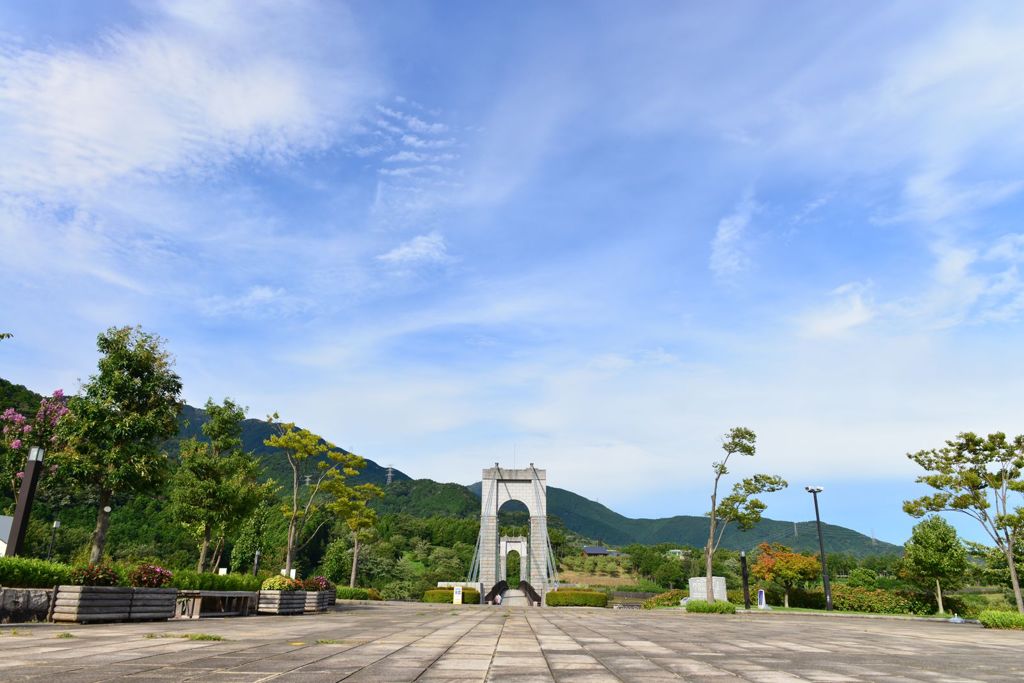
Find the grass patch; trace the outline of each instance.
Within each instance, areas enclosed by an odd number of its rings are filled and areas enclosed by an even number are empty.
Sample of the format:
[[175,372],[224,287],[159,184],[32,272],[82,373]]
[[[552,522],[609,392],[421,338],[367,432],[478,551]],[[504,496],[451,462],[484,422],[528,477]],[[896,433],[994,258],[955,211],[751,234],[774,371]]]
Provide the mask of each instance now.
[[55,635],[55,638],[62,639],[68,639],[76,637],[71,633],[69,632],[60,632]]
[[888,616],[906,617],[923,618],[941,620],[947,620],[953,616],[952,612],[947,612],[943,614],[887,613],[870,612],[847,610],[833,610],[831,613],[826,610],[813,608],[771,606],[771,610],[759,610],[756,606],[752,605],[751,612],[762,612],[803,613],[826,614],[849,615]]
[[1013,612],[986,610],[979,615],[979,621],[985,628],[998,629],[1024,630],[1024,614]]
[[336,645],[343,644],[343,641],[335,639],[318,639],[315,644],[326,645]]
[[200,633],[166,633],[162,634],[148,633],[142,636],[147,639],[160,638],[172,638],[185,639],[195,641],[224,641],[224,637],[216,634]]

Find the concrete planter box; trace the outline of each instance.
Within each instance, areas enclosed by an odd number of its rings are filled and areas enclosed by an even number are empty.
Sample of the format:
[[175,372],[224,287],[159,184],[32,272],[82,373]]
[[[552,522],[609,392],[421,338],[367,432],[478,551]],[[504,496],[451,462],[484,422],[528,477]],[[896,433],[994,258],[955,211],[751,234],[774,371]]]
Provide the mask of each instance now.
[[304,609],[304,613],[314,613],[326,611],[332,603],[330,601],[331,597],[335,596],[334,591],[307,591],[305,600]]
[[296,591],[263,590],[259,591],[258,612],[270,614],[287,615],[303,614],[305,607],[307,592],[302,590]]
[[48,615],[53,589],[7,588],[0,588],[0,623],[17,623],[33,621],[45,621]]
[[51,615],[54,622],[76,622],[81,623],[123,621],[148,621],[167,620],[175,615],[177,588],[148,588],[77,586],[57,586]]

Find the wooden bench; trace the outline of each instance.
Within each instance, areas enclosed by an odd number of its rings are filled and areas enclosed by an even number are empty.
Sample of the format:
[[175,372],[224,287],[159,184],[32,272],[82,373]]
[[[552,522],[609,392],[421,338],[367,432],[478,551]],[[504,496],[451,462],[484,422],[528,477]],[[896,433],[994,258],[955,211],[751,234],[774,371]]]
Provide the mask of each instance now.
[[247,616],[251,613],[255,613],[258,596],[258,592],[251,591],[181,590],[178,594],[175,618],[184,619],[194,619],[214,617]]

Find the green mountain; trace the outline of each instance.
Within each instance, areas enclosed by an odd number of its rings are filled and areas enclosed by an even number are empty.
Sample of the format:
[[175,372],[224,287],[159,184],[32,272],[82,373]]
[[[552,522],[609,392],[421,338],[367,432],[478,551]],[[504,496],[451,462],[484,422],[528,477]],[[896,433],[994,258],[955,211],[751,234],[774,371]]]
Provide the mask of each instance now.
[[[699,547],[706,545],[708,532],[708,518],[701,516],[680,516],[656,519],[636,519],[625,517],[596,502],[567,490],[548,486],[548,513],[561,519],[567,528],[585,537],[610,545],[625,545],[631,543],[651,544],[672,542]],[[815,522],[791,522],[763,519],[760,523],[748,532],[738,531],[734,525],[728,528],[722,540],[721,547],[734,550],[751,550],[762,542],[778,542],[800,551],[818,551],[818,545]],[[902,553],[900,546],[876,540],[848,528],[829,524],[821,524],[826,552],[843,552],[859,556]],[[479,498],[481,486],[478,482],[467,487]]]
[[[623,516],[596,502],[564,489],[548,487],[548,513],[562,520],[566,528],[587,538],[611,545],[646,544],[673,542],[700,547],[706,542],[709,520],[700,516],[679,516],[657,519],[634,519]],[[426,479],[413,480],[403,472],[392,469],[392,484],[385,489],[385,496],[373,505],[381,512],[401,512],[420,517],[439,515],[458,517],[473,517],[479,514],[480,483],[464,486],[452,483],[440,483]],[[722,539],[722,548],[750,550],[762,542],[778,542],[802,551],[817,551],[816,529],[813,522],[796,523],[765,519],[752,530],[743,533],[731,527]],[[248,419],[243,422],[243,447],[260,457],[267,477],[282,483],[291,481],[291,472],[286,460],[280,452],[263,444],[272,433],[272,425],[262,420]],[[902,552],[902,547],[872,539],[851,529],[823,523],[823,533],[827,552],[844,552],[859,556]],[[0,379],[0,411],[11,406],[24,413],[34,413],[42,397],[23,386]],[[203,410],[185,405],[179,418],[179,434],[164,445],[171,457],[176,457],[180,440],[194,437],[203,439],[201,428],[208,418]],[[366,466],[356,480],[385,487],[387,468],[367,459]],[[524,506],[514,503],[503,509],[510,511],[526,511]]]

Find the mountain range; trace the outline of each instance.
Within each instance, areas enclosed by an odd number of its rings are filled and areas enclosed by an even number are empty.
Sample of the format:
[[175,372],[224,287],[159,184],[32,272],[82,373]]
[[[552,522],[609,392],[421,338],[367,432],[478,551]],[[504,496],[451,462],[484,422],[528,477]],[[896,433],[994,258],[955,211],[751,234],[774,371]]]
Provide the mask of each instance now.
[[[548,486],[548,514],[560,519],[567,529],[595,542],[618,546],[634,543],[649,544],[671,542],[700,547],[707,541],[708,519],[702,516],[683,515],[656,519],[637,519],[626,517],[597,502],[565,489]],[[439,483],[429,479],[414,480],[400,470],[392,468],[391,484],[387,485],[388,468],[366,458],[366,465],[357,478],[359,482],[373,483],[385,488],[385,497],[375,504],[380,512],[401,512],[417,516],[443,515],[472,518],[480,513],[480,484]],[[800,551],[817,551],[816,523],[779,521],[766,518],[746,533],[730,527],[723,536],[722,547],[735,550],[751,550],[762,542],[779,542]],[[263,444],[274,431],[267,421],[247,419],[243,422],[242,439],[244,448],[256,454],[262,463],[266,477],[284,483],[291,479],[290,467],[278,451]],[[843,552],[861,556],[902,552],[902,547],[873,539],[852,529],[835,525],[821,524],[827,552]],[[176,456],[180,440],[194,437],[203,438],[201,428],[207,417],[203,410],[185,404],[179,418],[179,434],[164,445],[171,457]],[[0,379],[0,410],[14,406],[24,412],[38,404],[39,395],[24,387]],[[511,502],[502,511],[526,510],[521,504]]]

